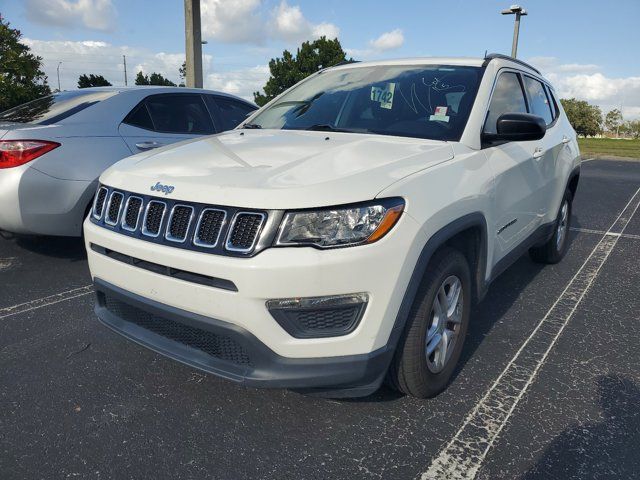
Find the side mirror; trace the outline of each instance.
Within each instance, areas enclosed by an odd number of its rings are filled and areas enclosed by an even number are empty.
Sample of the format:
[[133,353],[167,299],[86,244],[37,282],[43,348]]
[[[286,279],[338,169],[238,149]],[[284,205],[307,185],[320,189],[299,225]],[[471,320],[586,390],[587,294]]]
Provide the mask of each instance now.
[[536,115],[525,113],[505,113],[498,118],[496,127],[497,133],[482,133],[482,142],[488,144],[516,141],[527,141],[538,140],[544,137],[546,130],[546,125],[543,118]]

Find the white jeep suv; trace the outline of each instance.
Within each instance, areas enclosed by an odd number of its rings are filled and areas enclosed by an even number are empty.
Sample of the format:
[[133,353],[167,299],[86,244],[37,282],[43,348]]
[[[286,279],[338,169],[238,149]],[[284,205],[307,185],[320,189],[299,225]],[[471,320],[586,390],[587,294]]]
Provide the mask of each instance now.
[[434,58],[346,64],[322,70],[296,85],[258,111],[236,130],[132,156],[103,173],[92,210],[84,226],[89,263],[97,294],[96,313],[103,323],[130,339],[184,363],[246,385],[283,388],[330,396],[362,396],[375,391],[383,381],[412,396],[431,397],[446,387],[461,353],[473,303],[481,300],[492,280],[527,250],[536,262],[557,263],[566,251],[572,199],[578,185],[580,157],[575,135],[551,86],[535,68],[506,56],[490,55],[482,59]]

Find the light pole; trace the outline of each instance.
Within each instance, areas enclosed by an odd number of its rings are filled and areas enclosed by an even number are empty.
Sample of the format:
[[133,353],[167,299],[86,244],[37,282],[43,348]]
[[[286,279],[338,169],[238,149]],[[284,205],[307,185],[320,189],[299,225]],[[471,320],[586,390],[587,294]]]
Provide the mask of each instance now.
[[529,13],[522,7],[518,5],[513,5],[509,8],[501,11],[501,15],[508,15],[515,14],[515,21],[513,37],[512,49],[511,56],[516,59],[517,53],[518,40],[519,34],[520,20],[521,16],[525,16]]
[[200,0],[184,0],[185,16],[186,61],[186,86],[192,88],[203,88],[202,60],[201,16],[200,11]]
[[62,63],[63,62],[59,62],[57,66],[57,76],[58,88],[58,92],[62,91],[61,90],[60,83],[60,77],[59,72],[60,66]]

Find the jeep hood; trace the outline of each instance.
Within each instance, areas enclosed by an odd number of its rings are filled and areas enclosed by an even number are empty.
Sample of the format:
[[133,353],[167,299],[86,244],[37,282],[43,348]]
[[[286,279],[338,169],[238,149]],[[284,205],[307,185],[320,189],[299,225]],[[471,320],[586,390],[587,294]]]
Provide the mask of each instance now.
[[281,130],[235,130],[221,134],[185,142],[131,157],[115,164],[100,177],[103,184],[143,194],[162,195],[149,189],[158,182],[175,187],[168,198],[197,202],[250,208],[277,209],[305,208],[341,204],[369,200],[397,180],[452,158],[453,150],[447,142],[366,134]]

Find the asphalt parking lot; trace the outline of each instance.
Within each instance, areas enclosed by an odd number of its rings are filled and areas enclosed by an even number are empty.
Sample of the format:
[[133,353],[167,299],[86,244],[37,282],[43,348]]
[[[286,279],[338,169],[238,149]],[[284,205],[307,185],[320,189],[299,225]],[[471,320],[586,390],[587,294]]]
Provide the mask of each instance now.
[[575,202],[569,254],[560,265],[542,267],[523,257],[499,278],[474,313],[461,365],[450,388],[433,400],[415,400],[384,389],[365,399],[335,401],[310,397],[287,391],[250,389],[199,372],[126,341],[97,322],[93,314],[93,297],[83,247],[79,239],[0,238],[0,479],[105,478],[231,479],[422,478],[534,479],[639,478],[640,462],[636,446],[640,440],[640,281],[640,162],[597,160],[585,162]]

